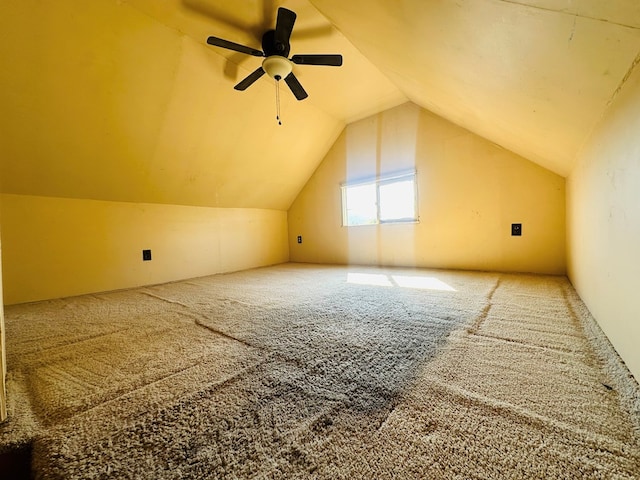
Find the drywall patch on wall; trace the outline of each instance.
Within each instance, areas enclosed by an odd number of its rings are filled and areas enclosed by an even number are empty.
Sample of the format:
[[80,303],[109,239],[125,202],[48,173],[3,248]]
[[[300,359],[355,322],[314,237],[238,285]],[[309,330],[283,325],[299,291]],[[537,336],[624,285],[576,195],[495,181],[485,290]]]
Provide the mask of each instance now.
[[[411,103],[403,105],[347,126],[289,210],[290,260],[302,262],[394,265],[565,274],[565,179],[513,153],[499,147]],[[380,225],[343,227],[340,186],[343,182],[360,178],[381,176],[409,168],[417,171],[419,222],[415,224]],[[511,223],[522,223],[523,236],[517,237],[511,235]],[[304,235],[304,244],[294,242],[298,235]]]
[[[285,211],[254,209],[216,208],[85,200],[5,194],[2,198],[3,212],[2,224],[3,270],[5,301],[9,304],[145,285],[275,264],[288,261],[287,229],[287,215]],[[152,261],[142,261],[142,249],[152,249]]]
[[636,68],[581,152],[574,168],[567,181],[567,234],[568,274],[577,291],[636,379],[640,381],[640,322],[640,299],[637,294],[640,276],[640,188],[640,145],[637,133],[640,129],[640,68]]

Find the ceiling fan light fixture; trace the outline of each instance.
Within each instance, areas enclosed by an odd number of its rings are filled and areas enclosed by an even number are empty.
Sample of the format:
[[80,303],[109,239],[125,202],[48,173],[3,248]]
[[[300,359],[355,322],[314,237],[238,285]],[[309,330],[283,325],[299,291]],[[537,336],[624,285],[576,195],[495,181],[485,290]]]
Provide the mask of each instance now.
[[284,79],[291,73],[293,66],[292,62],[285,57],[277,55],[273,55],[264,59],[262,63],[262,67],[265,72],[272,78],[276,80]]

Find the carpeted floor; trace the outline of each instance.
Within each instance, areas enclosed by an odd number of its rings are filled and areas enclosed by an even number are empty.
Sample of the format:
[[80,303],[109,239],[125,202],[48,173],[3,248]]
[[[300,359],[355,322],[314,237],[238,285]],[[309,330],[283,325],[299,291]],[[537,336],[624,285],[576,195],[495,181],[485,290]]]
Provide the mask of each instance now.
[[34,478],[79,479],[116,478],[162,479],[275,478],[368,479],[640,478],[639,388],[613,351],[565,277],[487,273],[287,264],[278,266],[123,291],[6,307],[11,421],[0,426],[0,450],[31,445]]

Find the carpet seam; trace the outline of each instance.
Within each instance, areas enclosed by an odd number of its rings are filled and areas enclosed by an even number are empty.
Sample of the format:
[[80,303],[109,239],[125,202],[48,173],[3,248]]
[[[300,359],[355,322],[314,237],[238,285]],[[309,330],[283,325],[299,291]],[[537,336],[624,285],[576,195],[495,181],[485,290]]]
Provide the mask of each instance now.
[[[597,448],[602,448],[603,445],[616,448],[616,453],[622,456],[631,447],[636,447],[635,445],[615,439],[603,434],[591,432],[579,427],[575,427],[566,423],[532,411],[526,408],[507,402],[486,396],[457,386],[446,384],[436,377],[429,375],[421,378],[428,382],[434,387],[439,390],[465,400],[493,409],[500,409],[549,429],[558,431],[559,430],[575,436],[580,441],[591,445]],[[635,456],[640,460],[640,455],[636,452]]]

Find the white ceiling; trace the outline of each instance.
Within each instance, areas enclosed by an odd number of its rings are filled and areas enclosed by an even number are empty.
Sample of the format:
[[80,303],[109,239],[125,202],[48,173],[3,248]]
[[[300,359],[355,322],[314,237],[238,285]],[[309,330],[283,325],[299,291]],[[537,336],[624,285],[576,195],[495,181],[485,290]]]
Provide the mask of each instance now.
[[[578,151],[640,57],[640,3],[636,0],[247,0],[67,0],[5,0],[0,3],[0,64],[9,67],[0,69],[0,177],[3,192],[107,200],[212,206],[287,209],[345,125],[409,100],[562,175],[568,175]],[[232,87],[260,65],[260,59],[205,44],[209,34],[260,49],[261,32],[273,26],[279,5],[295,11],[298,16],[291,41],[291,53],[342,53],[345,64],[340,68],[295,65],[294,71],[310,96],[298,103],[285,87],[281,93],[283,126],[275,122],[275,87],[266,75],[242,93]]]

